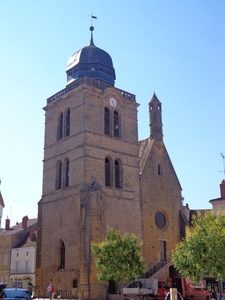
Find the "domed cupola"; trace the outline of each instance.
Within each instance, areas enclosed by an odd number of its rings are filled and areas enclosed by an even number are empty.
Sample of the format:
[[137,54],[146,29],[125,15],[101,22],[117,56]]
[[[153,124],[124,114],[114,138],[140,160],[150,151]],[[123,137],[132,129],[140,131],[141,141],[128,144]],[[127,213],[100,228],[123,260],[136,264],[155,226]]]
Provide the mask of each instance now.
[[112,60],[109,54],[103,50],[95,46],[93,40],[93,33],[94,27],[92,26],[90,27],[91,35],[91,39],[89,45],[74,53],[68,62],[68,66],[66,71],[67,75],[67,84],[68,84],[74,81],[82,78],[86,76],[99,80],[103,81],[114,86],[114,82],[116,78]]

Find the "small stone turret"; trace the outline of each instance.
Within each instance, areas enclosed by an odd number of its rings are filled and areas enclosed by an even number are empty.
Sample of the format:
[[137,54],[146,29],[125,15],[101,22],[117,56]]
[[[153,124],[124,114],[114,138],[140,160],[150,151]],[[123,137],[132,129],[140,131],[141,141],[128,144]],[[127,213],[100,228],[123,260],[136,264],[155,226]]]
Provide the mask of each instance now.
[[154,94],[149,104],[149,109],[150,127],[150,139],[154,139],[157,141],[161,142],[163,141],[162,122],[162,108],[161,103],[158,99],[155,93]]

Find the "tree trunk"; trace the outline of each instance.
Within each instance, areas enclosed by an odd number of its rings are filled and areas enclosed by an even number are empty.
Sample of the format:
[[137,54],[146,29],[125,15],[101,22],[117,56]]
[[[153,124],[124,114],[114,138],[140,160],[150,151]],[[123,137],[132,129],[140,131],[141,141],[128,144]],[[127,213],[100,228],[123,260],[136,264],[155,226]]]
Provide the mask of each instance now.
[[124,284],[124,280],[121,280],[120,284],[120,288],[121,292],[122,300],[124,300],[124,295],[123,290]]

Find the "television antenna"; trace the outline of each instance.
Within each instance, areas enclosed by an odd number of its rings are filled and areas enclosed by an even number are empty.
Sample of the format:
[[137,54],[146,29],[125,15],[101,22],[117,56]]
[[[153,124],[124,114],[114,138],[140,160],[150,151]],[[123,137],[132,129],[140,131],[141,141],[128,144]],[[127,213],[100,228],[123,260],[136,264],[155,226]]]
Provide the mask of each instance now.
[[223,171],[219,171],[222,172],[224,173],[224,178],[225,176],[225,156],[221,153],[220,153],[222,157],[223,161]]

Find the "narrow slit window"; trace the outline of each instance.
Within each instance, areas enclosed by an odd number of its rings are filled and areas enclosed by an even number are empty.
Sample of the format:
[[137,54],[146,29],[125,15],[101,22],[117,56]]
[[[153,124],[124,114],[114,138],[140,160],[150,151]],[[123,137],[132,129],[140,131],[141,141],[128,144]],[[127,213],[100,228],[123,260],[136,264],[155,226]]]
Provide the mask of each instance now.
[[162,168],[161,164],[158,164],[158,175],[162,175]]
[[166,241],[160,241],[160,258],[161,262],[167,262],[167,246]]

